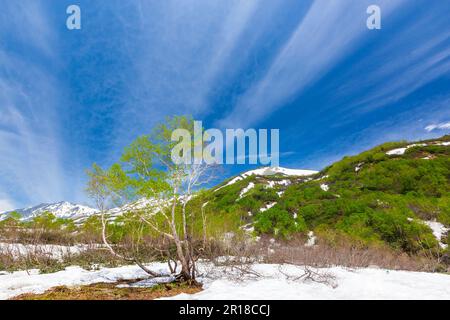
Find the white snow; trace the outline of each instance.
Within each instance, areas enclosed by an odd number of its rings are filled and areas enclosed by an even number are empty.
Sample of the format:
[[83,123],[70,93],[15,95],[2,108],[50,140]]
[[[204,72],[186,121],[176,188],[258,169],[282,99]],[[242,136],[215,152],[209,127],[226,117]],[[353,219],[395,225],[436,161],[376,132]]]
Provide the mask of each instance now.
[[[21,209],[13,210],[22,215],[22,220],[29,220],[35,217],[40,215],[45,212],[50,212],[54,214],[57,218],[64,218],[76,220],[76,219],[85,218],[98,213],[98,210],[91,208],[87,206],[77,204],[73,204],[66,201],[56,203],[48,204],[42,204],[32,207]],[[6,218],[12,211],[7,212],[3,212],[0,216],[0,218]]]
[[139,281],[134,283],[128,284],[122,284],[116,286],[119,288],[147,288],[152,287],[158,284],[165,283],[167,283],[175,280],[175,276],[163,276],[165,277],[160,277],[147,279]]
[[285,186],[287,186],[291,184],[291,181],[286,179],[285,180],[277,181],[277,184]]
[[289,176],[309,176],[318,173],[318,171],[311,170],[295,169],[291,169],[280,167],[265,167],[253,170],[245,172],[234,178],[224,185],[214,190],[215,192],[223,188],[233,184],[245,178],[253,175],[262,176],[268,176],[278,174]]
[[248,223],[248,224],[241,226],[241,229],[248,233],[253,233],[254,231],[254,227],[252,223]]
[[296,169],[292,169],[280,167],[266,167],[258,169],[249,171],[241,175],[245,177],[252,175],[258,175],[265,176],[279,174],[289,176],[307,176],[316,174],[319,171],[310,170]]
[[404,148],[399,148],[391,150],[385,153],[388,155],[403,155],[407,149],[406,147]]
[[[64,256],[78,254],[87,249],[91,246],[85,245],[70,246],[52,245],[35,245],[27,244],[27,245],[16,243],[0,243],[0,253],[10,254],[14,257],[26,256],[29,254],[35,254],[44,255],[54,259],[62,259]],[[102,245],[98,245],[99,247]]]
[[[93,215],[99,214],[99,211],[93,208],[81,205],[69,203],[64,201],[65,202],[61,202],[50,204],[43,204],[29,208],[14,210],[22,215],[24,221],[30,220],[46,212],[49,212],[53,214],[58,218],[64,218],[71,219],[76,223],[81,223],[89,217]],[[153,198],[150,199],[142,198],[138,200],[124,205],[123,206],[110,209],[106,212],[107,220],[113,220],[127,212],[133,210],[138,210],[146,208],[153,208],[155,212],[160,208],[168,203],[166,200],[161,200]],[[0,214],[0,220],[4,219],[8,216],[10,212],[5,212]]]
[[315,236],[313,231],[309,231],[308,234],[308,239],[306,243],[305,244],[306,247],[311,247],[315,245],[316,243],[316,238],[317,240],[316,236]]
[[269,188],[273,188],[278,185],[281,186],[289,186],[291,183],[291,181],[286,179],[278,181],[276,181],[270,180],[272,181],[268,181],[266,187]]
[[250,182],[247,187],[246,187],[242,190],[241,191],[238,199],[236,200],[238,200],[245,196],[245,194],[253,188],[255,187],[255,184],[252,182]]
[[[0,274],[0,299],[7,299],[25,293],[42,293],[51,288],[57,286],[72,286],[85,285],[102,282],[115,282],[124,279],[129,279],[146,278],[146,273],[136,266],[125,266],[116,268],[103,268],[97,271],[88,271],[78,267],[69,267],[62,271],[48,274],[39,274],[38,270],[21,271],[10,273]],[[167,265],[163,263],[154,263],[151,270],[166,272]]]
[[[321,274],[331,274],[335,279],[328,279],[333,286],[311,281],[295,281],[290,279],[304,273],[304,268],[299,266],[285,265],[256,264],[251,268],[262,277],[245,276],[243,281],[233,281],[223,271],[220,267],[212,269],[210,265],[200,264],[202,276],[198,279],[204,284],[204,290],[193,295],[185,294],[178,295],[170,299],[223,299],[227,300],[266,299],[356,299],[450,299],[450,275],[434,273],[395,271],[371,268],[359,269],[350,269],[340,267],[313,269]],[[114,282],[125,279],[139,279],[146,278],[146,274],[138,266],[125,266],[116,268],[103,268],[97,271],[87,271],[79,267],[70,267],[63,271],[49,274],[39,274],[37,270],[21,271],[12,273],[0,274],[0,299],[7,299],[25,293],[41,293],[55,286],[76,286],[102,282]],[[151,269],[165,274],[165,277],[149,281],[139,282],[130,286],[149,286],[170,278],[166,263],[154,263],[147,266]]]
[[323,191],[329,191],[329,186],[326,184],[321,184],[320,187]]
[[430,227],[433,233],[433,234],[439,242],[439,244],[442,248],[446,249],[447,245],[441,242],[442,236],[448,232],[449,232],[450,229],[445,227],[442,223],[435,221],[422,221],[429,227]]
[[302,300],[323,299],[329,300],[340,299],[362,300],[367,299],[422,299],[450,299],[450,275],[400,271],[394,271],[368,268],[364,269],[349,269],[338,267],[319,269],[319,273],[328,273],[335,276],[334,280],[330,279],[330,284],[338,285],[334,289],[333,286],[311,281],[296,281],[287,279],[286,274],[293,277],[303,274],[303,267],[288,265],[275,265],[259,264],[254,266],[253,270],[264,276],[260,278],[247,279],[241,282],[231,281],[224,277],[213,279],[205,279],[203,291],[192,295],[182,294],[167,299],[206,300],[221,299],[226,300],[273,299],[277,300],[288,299]]
[[268,204],[267,203],[266,207],[260,208],[260,212],[262,212],[266,211],[271,208],[275,205],[276,205],[276,202],[273,202]]
[[[124,205],[120,207],[112,208],[106,212],[107,217],[112,220],[122,215],[127,212],[135,210],[141,210],[147,208],[151,209],[153,214],[159,211],[163,207],[168,205],[170,201],[166,200],[162,200],[154,198],[142,198],[138,200]],[[192,196],[190,195],[186,197],[180,197],[180,200],[187,199],[189,200]]]
[[215,192],[223,188],[233,184],[241,180],[243,180],[243,177],[239,176],[238,176],[234,178],[224,185],[214,190],[214,192]]
[[388,155],[403,155],[406,151],[407,149],[418,146],[426,146],[428,145],[424,143],[420,143],[418,144],[412,144],[405,147],[401,148],[394,149],[387,152],[385,153]]

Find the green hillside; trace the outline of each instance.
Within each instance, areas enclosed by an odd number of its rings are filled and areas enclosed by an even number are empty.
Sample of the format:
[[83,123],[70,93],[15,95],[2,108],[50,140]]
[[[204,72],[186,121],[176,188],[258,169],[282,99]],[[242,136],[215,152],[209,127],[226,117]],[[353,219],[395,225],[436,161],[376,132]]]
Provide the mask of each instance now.
[[264,234],[287,239],[313,231],[321,241],[335,242],[339,239],[343,239],[364,245],[386,245],[410,253],[415,253],[423,250],[444,251],[449,240],[445,231],[439,241],[426,222],[440,222],[445,228],[450,226],[450,135],[439,139],[412,143],[403,142],[387,143],[355,156],[346,157],[321,171],[317,174],[309,177],[259,176],[252,175],[230,184],[226,182],[208,191],[191,201],[192,211],[199,211],[202,206],[207,217],[210,233],[238,230],[256,236]]
[[[438,139],[413,143],[403,142],[387,143],[355,156],[346,157],[321,171],[310,176],[260,175],[246,173],[228,180],[213,188],[200,191],[188,202],[187,209],[193,222],[194,238],[220,240],[228,233],[247,238],[265,236],[281,240],[302,239],[306,242],[312,233],[319,243],[336,246],[343,242],[363,247],[380,246],[412,254],[423,252],[435,256],[444,254],[449,255],[450,199],[450,135]],[[58,218],[50,212],[26,221],[21,221],[13,215],[0,222],[0,230],[7,241],[28,242],[38,241],[45,243],[102,243],[100,216],[94,214],[81,221]],[[156,235],[150,227],[143,225],[137,213],[124,210],[123,214],[110,215],[108,226],[109,241],[117,244],[129,241],[138,234],[147,239],[154,239]],[[164,227],[163,218],[160,225]]]

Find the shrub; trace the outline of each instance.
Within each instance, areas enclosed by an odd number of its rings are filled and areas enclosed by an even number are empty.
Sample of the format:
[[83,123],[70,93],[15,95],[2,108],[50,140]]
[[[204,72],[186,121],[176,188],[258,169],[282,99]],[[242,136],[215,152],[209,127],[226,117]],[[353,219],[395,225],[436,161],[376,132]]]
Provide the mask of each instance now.
[[297,232],[302,232],[307,230],[306,224],[302,216],[300,215],[294,218],[294,216],[287,211],[275,206],[265,211],[258,213],[255,219],[255,230],[260,233],[272,234],[279,237],[284,238],[289,237],[292,233]]

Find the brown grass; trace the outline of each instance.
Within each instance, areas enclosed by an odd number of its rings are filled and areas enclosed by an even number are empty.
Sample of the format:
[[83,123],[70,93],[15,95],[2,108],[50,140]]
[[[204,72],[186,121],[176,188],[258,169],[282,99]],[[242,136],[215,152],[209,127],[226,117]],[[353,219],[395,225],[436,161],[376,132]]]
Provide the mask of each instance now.
[[25,294],[14,297],[10,300],[151,300],[163,297],[171,297],[182,293],[193,294],[201,291],[203,289],[198,286],[189,286],[185,284],[177,283],[162,284],[149,288],[118,288],[117,285],[127,283],[127,281],[112,283],[100,283],[83,286],[72,287],[60,286],[52,288],[41,294]]
[[313,247],[305,247],[303,241],[298,239],[277,245],[267,245],[272,248],[272,252],[266,255],[266,261],[270,263],[285,263],[297,265],[306,265],[314,267],[325,267],[340,266],[352,268],[364,268],[373,266],[396,270],[435,272],[439,263],[436,259],[424,256],[410,256],[403,252],[393,250],[388,247],[362,246],[358,246],[351,243],[340,243],[337,247],[323,242]]

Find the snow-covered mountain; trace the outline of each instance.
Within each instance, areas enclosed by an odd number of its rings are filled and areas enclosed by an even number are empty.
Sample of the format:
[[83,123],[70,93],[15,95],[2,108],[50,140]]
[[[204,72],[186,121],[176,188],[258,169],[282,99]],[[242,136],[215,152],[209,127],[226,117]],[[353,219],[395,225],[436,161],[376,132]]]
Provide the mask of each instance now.
[[240,175],[246,177],[252,175],[268,176],[273,175],[297,176],[307,176],[316,174],[318,171],[311,170],[297,169],[292,169],[280,167],[264,167],[259,169],[248,171]]
[[311,176],[318,173],[318,171],[311,170],[297,169],[292,169],[280,167],[263,167],[258,169],[252,170],[242,173],[228,181],[227,183],[214,190],[216,191],[233,184],[246,178],[252,175],[259,176],[270,176],[277,175],[297,177],[304,177]]
[[[64,201],[56,203],[48,204],[46,203],[31,207],[21,209],[13,210],[22,215],[24,220],[28,220],[40,215],[45,212],[53,213],[56,217],[61,218],[66,218],[76,220],[82,218],[86,218],[98,212],[99,211],[90,207],[77,204],[73,204],[69,202]],[[12,211],[0,213],[0,219],[5,217],[9,215]]]
[[[57,218],[65,218],[80,222],[84,220],[88,217],[97,214],[98,210],[87,206],[71,203],[63,200],[62,202],[52,203],[51,204],[45,203],[36,206],[5,212],[0,212],[0,220],[6,218],[11,212],[15,211],[22,215],[23,220],[29,220],[45,212],[53,213]],[[262,176],[280,175],[291,176],[308,176],[316,174],[317,171],[310,170],[290,169],[279,167],[264,167],[258,169],[245,172],[237,176],[231,180],[225,185],[219,188],[224,187],[251,175]],[[113,208],[108,211],[108,215],[113,219],[121,215],[125,212],[131,210],[136,210],[141,209],[147,206],[156,205],[158,201],[154,199],[141,199],[133,203],[121,207]]]

